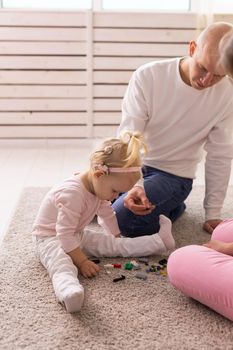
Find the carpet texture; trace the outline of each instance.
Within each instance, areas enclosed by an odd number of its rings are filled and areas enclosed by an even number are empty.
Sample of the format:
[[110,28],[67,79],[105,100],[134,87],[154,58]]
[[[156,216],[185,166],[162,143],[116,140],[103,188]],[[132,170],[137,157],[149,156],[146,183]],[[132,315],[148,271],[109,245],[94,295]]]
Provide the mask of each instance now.
[[[84,306],[81,312],[77,314],[68,314],[61,305],[57,304],[49,278],[45,270],[34,255],[30,233],[31,227],[41,201],[47,190],[46,188],[26,188],[23,192],[8,232],[0,251],[0,350],[33,349],[54,350],[58,349],[67,350],[131,350],[135,349],[142,350],[177,350],[183,349],[192,350],[221,349],[228,350],[233,349],[233,330],[231,322],[199,303],[183,295],[169,284],[167,278],[150,273],[146,282],[134,277],[135,272],[114,270],[109,276],[101,268],[101,273],[94,279],[79,278],[85,287],[85,299]],[[201,224],[203,220],[202,209],[203,187],[195,187],[187,203],[187,211],[173,226],[174,236],[178,246],[196,243],[202,243],[208,240],[209,235],[201,230]],[[233,189],[230,187],[224,209],[224,217],[232,217],[233,199]],[[118,259],[101,259],[101,265],[112,262],[126,262],[130,259]],[[119,276],[122,271],[126,276],[126,280],[113,284],[112,279]],[[149,258],[154,262],[159,259]]]

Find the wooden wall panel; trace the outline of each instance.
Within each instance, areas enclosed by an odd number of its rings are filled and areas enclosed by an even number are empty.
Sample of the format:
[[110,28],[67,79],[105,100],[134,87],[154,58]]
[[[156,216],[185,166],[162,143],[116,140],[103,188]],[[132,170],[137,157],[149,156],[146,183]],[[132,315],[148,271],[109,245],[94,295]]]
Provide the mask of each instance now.
[[94,98],[93,108],[94,112],[93,125],[93,133],[95,137],[100,137],[102,133],[109,136],[116,131],[121,119],[121,106],[123,97],[129,80],[134,70],[143,64],[157,60],[186,55],[188,47],[189,40],[196,38],[197,19],[195,15],[187,14],[166,14],[144,13],[124,13],[104,13],[94,13],[93,24],[94,28],[93,37],[94,44],[93,49],[93,66],[94,72],[93,76],[94,86],[94,90],[93,94]]
[[190,13],[138,13],[116,12],[66,11],[0,10],[0,137],[100,137],[114,135],[120,122],[122,99],[133,71],[143,64],[155,60],[185,55],[189,40],[196,37],[197,17]]

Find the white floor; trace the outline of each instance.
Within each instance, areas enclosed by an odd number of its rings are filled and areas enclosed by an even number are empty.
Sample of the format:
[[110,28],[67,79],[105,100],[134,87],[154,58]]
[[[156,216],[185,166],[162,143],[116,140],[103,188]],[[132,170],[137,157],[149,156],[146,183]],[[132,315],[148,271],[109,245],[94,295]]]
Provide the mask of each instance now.
[[[55,183],[69,176],[76,171],[83,171],[88,167],[89,161],[89,154],[102,140],[63,140],[54,140],[0,140],[0,194],[0,244],[6,232],[12,215],[16,206],[23,187],[34,186],[51,186]],[[203,161],[199,167],[196,180],[193,184],[204,184],[203,167]],[[231,179],[231,184],[233,184],[233,175]]]

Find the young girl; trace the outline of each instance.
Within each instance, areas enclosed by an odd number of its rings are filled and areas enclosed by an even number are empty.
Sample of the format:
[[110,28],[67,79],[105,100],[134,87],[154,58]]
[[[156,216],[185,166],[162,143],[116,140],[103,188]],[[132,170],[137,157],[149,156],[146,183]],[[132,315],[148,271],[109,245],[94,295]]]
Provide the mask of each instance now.
[[[90,169],[84,173],[76,174],[50,190],[43,200],[33,227],[33,234],[36,238],[37,251],[41,262],[48,271],[53,284],[54,291],[58,301],[65,305],[68,312],[75,312],[80,310],[84,299],[84,290],[77,277],[79,271],[85,277],[92,277],[98,274],[100,267],[88,259],[88,255],[95,256],[115,257],[142,256],[157,254],[163,254],[170,250],[174,249],[175,243],[171,231],[171,224],[169,219],[164,216],[160,216],[160,231],[156,234],[135,238],[120,238],[120,233],[115,214],[111,206],[111,201],[118,197],[120,192],[126,192],[141,178],[141,164],[140,151],[146,148],[139,133],[128,133],[119,138],[106,140],[100,149],[92,154],[90,160]],[[96,214],[98,218],[98,222],[102,227],[105,233],[100,233],[86,228]]]
[[167,269],[170,281],[174,286],[186,295],[195,299],[211,308],[222,315],[233,321],[233,281],[232,277],[233,265],[233,219],[229,219],[221,222],[213,231],[210,241],[202,246],[198,245],[191,245],[180,248],[176,250],[169,256]]

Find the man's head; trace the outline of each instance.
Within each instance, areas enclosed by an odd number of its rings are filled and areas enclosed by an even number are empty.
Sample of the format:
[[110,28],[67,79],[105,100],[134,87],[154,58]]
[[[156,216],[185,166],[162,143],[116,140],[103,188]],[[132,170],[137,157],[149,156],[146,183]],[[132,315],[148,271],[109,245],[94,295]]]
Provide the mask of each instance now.
[[212,86],[221,80],[227,73],[226,69],[222,64],[220,59],[219,46],[222,39],[228,32],[232,30],[233,26],[229,23],[222,22],[218,22],[209,26],[201,33],[196,42],[192,40],[189,45],[189,57],[184,65],[184,70],[182,73],[182,65],[181,68],[181,76],[183,72],[184,81],[196,89],[201,90],[206,88]]
[[228,75],[229,74],[232,78],[233,76],[233,29],[229,31],[224,35],[219,44],[220,63],[226,70]]

